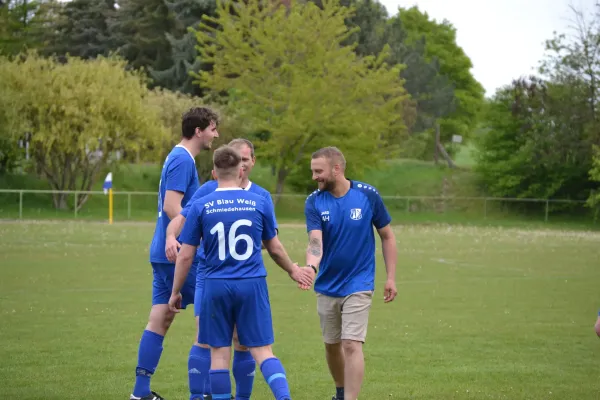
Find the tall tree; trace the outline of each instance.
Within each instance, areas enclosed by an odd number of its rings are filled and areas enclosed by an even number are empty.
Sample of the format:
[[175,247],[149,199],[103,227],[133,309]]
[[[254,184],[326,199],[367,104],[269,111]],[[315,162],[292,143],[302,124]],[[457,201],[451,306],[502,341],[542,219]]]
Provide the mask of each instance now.
[[118,53],[124,57],[133,69],[150,69],[162,70],[171,66],[171,50],[170,45],[165,34],[172,31],[174,24],[171,13],[163,0],[119,0],[119,7],[114,20],[110,25],[110,31],[114,41],[113,47],[118,49]]
[[[440,64],[437,57],[426,56],[426,40],[424,36],[413,41],[405,28],[401,19],[397,16],[389,18],[385,7],[376,0],[344,0],[347,5],[352,7],[356,10],[352,17],[346,20],[347,26],[351,29],[359,28],[345,41],[345,44],[356,44],[355,52],[361,56],[377,55],[387,43],[390,47],[390,54],[389,63],[394,64],[401,64],[405,66],[401,72],[401,76],[405,81],[405,88],[410,95],[411,99],[405,110],[406,123],[412,133],[421,133],[432,128],[437,120],[448,115],[456,110],[457,103],[454,92],[454,86],[447,77],[440,74]],[[422,157],[427,147],[427,156],[431,156],[431,146],[427,146],[427,138],[423,139],[423,134],[414,137],[420,144],[418,149],[411,147],[406,149],[412,157]]]
[[44,20],[40,16],[36,19],[38,12],[43,1],[35,0],[9,0],[0,4],[0,53],[13,55],[28,49],[34,49],[40,46],[39,26],[36,26]]
[[391,46],[391,62],[406,65],[400,75],[405,81],[405,87],[415,104],[416,110],[416,117],[412,128],[412,132],[420,133],[433,127],[435,121],[448,115],[455,111],[456,105],[454,86],[446,76],[441,75],[441,69],[439,60],[436,56],[432,57],[426,57],[426,37],[409,42],[409,34],[404,28],[402,20],[395,16],[387,21],[383,35],[383,41]]
[[[384,36],[388,14],[384,6],[376,0],[346,0],[347,5],[341,4],[345,6],[353,7],[355,11],[351,17],[347,19],[346,24],[353,33],[348,38],[343,44],[346,45],[356,45],[356,53],[361,56],[365,56],[379,54],[382,50],[386,42]],[[353,28],[359,28],[358,30]]]
[[109,29],[109,21],[114,18],[115,8],[115,0],[72,0],[65,5],[61,11],[59,19],[53,34],[44,50],[44,53],[62,55],[68,54],[86,59],[95,58],[100,55],[106,56],[110,53],[112,44]]
[[[199,47],[202,59],[213,64],[213,72],[200,72],[199,83],[213,94],[229,93],[229,103],[254,130],[269,132],[261,155],[275,165],[277,184],[276,193],[280,195],[288,175],[316,148],[326,143],[340,146],[350,159],[366,157],[374,163],[390,154],[389,138],[404,133],[402,105],[406,97],[399,74],[400,66],[390,67],[384,62],[387,52],[377,57],[358,57],[351,47],[341,45],[351,33],[345,25],[345,20],[353,14],[335,0],[324,0],[322,10],[312,3],[291,2],[288,7],[274,5],[267,6],[259,0],[236,3],[234,10],[231,2],[217,2],[217,18],[205,18],[206,22],[198,32]],[[349,163],[349,172],[360,173],[361,163]],[[209,23],[213,23],[219,27],[214,29]],[[299,166],[306,170],[306,163]]]
[[[586,15],[583,10],[571,7],[572,23],[570,32],[566,33],[556,34],[554,38],[546,42],[546,57],[540,65],[540,72],[551,81],[569,83],[575,81],[585,84],[587,95],[581,111],[586,118],[593,122],[598,122],[598,103],[600,91],[600,3],[597,3],[595,16]],[[600,145],[600,141],[595,144]],[[597,138],[600,139],[600,133]]]
[[482,86],[471,74],[472,63],[470,59],[456,41],[456,30],[449,21],[445,20],[440,23],[429,18],[428,14],[420,11],[416,6],[408,9],[400,8],[398,17],[402,20],[403,26],[409,34],[408,42],[415,43],[425,37],[425,54],[427,61],[437,57],[439,64],[440,74],[446,78],[454,87],[454,93],[456,97],[456,109],[440,122],[442,137],[442,141],[448,142],[453,134],[461,134],[467,139],[474,130],[477,124],[479,112],[483,103],[484,91]]
[[189,72],[198,72],[203,66],[202,62],[198,55],[196,48],[197,41],[194,32],[189,30],[190,27],[197,27],[201,20],[203,15],[215,16],[216,4],[214,0],[167,0],[166,4],[170,11],[174,15],[175,27],[172,33],[165,33],[171,48],[171,57],[172,65],[163,70],[150,69],[151,75],[158,85],[176,91],[197,95],[203,95],[200,87],[193,84],[193,78]]

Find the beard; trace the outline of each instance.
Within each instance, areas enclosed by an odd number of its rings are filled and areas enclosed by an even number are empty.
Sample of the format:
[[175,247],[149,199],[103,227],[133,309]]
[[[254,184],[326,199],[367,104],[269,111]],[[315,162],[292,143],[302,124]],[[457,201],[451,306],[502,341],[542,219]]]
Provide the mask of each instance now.
[[330,191],[334,189],[335,187],[335,181],[330,181],[326,180],[326,181],[318,183],[319,189],[319,190],[324,191]]

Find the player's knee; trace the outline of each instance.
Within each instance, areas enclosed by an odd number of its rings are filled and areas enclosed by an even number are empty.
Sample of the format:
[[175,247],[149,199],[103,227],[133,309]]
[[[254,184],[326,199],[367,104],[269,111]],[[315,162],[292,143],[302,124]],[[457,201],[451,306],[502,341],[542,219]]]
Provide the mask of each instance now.
[[356,353],[362,351],[362,342],[354,340],[343,340],[342,343],[342,347],[346,355],[351,355]]
[[596,334],[600,337],[600,320],[599,318],[595,325],[595,330]]
[[147,329],[159,334],[164,335],[171,325],[174,319],[175,314],[170,311],[167,305],[158,305],[152,307],[149,317]]
[[260,347],[250,348],[251,355],[252,355],[258,365],[262,364],[263,361],[267,359],[274,357],[274,355],[272,351],[272,348],[269,344],[268,346],[264,346]]

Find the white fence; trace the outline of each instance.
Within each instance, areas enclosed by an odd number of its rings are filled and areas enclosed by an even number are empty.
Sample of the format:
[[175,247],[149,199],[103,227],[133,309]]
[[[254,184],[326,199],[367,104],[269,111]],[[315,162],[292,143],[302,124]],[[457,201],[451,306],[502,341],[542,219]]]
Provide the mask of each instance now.
[[[520,203],[543,214],[543,220],[547,222],[555,208],[560,205],[577,209],[579,214],[587,214],[586,220],[595,219],[593,210],[586,207],[584,201],[553,199],[474,197],[412,196],[381,196],[390,212],[410,214],[428,212],[437,214],[454,213],[468,213],[486,218],[504,208],[509,203]],[[108,216],[108,198],[103,191],[65,191],[41,190],[0,189],[0,218],[23,219],[36,215],[30,209],[35,208],[39,216],[47,216],[54,213],[60,213],[61,217],[79,218],[83,214],[98,217],[95,219],[102,219],[104,215]],[[133,211],[143,213],[150,218],[157,209],[157,192],[147,192],[113,191],[114,201],[114,209],[120,211],[115,220],[132,219]],[[277,207],[278,214],[282,208],[289,212],[299,212],[298,218],[302,220],[305,195],[299,194],[282,194]],[[69,209],[56,211],[51,196],[56,194],[66,194]],[[89,196],[87,202],[80,208],[74,206],[82,196]]]

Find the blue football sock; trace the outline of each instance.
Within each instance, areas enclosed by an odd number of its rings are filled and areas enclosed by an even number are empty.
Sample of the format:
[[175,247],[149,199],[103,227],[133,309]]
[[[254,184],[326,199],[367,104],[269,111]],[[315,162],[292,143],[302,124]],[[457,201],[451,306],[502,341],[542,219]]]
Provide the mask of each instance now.
[[201,374],[203,377],[203,394],[211,394],[210,375],[209,370],[210,372],[211,360],[211,354],[210,349],[206,348],[200,348],[200,354],[199,352],[201,362],[200,369]]
[[234,351],[232,372],[236,383],[236,393],[235,400],[249,400],[252,392],[255,373],[255,368],[256,364],[249,351],[238,351]]
[[189,353],[188,366],[189,385],[190,393],[190,399],[199,398],[206,394],[210,394],[210,378],[209,374],[211,358],[210,357],[210,350],[194,345],[193,345]]
[[284,368],[280,361],[275,357],[265,360],[260,367],[262,373],[267,383],[270,387],[276,400],[291,400],[290,392]]
[[136,397],[143,397],[151,394],[150,383],[151,377],[154,373],[158,365],[163,348],[162,346],[164,337],[156,333],[146,330],[145,329],[140,341],[138,353],[138,364],[136,370],[136,379],[133,394]]
[[210,382],[212,393],[212,398],[215,400],[229,400],[231,397],[231,382],[229,372],[229,370],[225,369],[221,369],[217,370],[210,370]]

